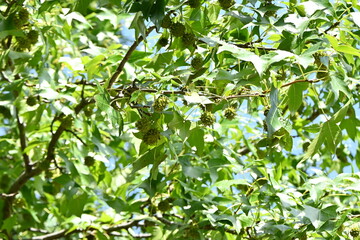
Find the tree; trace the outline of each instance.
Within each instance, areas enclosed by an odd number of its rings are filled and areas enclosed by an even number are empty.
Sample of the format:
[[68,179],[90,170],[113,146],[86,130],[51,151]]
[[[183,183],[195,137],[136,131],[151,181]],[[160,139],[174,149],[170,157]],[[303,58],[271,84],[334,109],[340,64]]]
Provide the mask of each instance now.
[[356,0],[319,1],[221,0],[156,1],[74,0],[67,1],[5,0],[0,5],[0,79],[0,170],[0,214],[1,238],[8,239],[320,239],[356,239],[359,234],[359,180],[360,150],[359,146],[360,8]]

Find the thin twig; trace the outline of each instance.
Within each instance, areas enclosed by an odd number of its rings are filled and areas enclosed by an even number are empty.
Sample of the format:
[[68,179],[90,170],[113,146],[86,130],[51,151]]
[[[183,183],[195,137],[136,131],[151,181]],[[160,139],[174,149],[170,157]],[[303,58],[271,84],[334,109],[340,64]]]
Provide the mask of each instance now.
[[[129,59],[132,54],[136,49],[140,43],[144,40],[144,37],[141,35],[132,45],[128,50],[115,72],[112,76],[107,87],[107,88],[111,88],[111,87],[117,79],[118,77],[121,73],[126,63]],[[153,27],[148,28],[145,34],[145,37],[149,35],[148,34],[155,29],[155,26],[151,26]]]
[[69,132],[75,136],[79,141],[81,141],[84,146],[88,146],[87,145],[79,136],[78,137],[76,133],[69,129],[64,130],[67,132]]
[[338,26],[340,23],[340,21],[338,21],[336,22],[329,27],[323,32],[326,34],[327,34],[327,32]]
[[[88,229],[75,229],[71,231],[69,231],[65,229],[52,233],[43,235],[41,236],[37,236],[30,239],[34,240],[47,240],[58,239],[60,238],[69,236],[73,234],[81,232],[85,232],[95,230],[99,230],[90,226]],[[118,231],[124,229],[128,229],[135,226],[138,226],[141,220],[134,220],[136,221],[132,221],[108,227],[103,227],[104,231],[110,234],[112,232]]]
[[16,108],[16,114],[17,124],[19,131],[20,144],[23,158],[24,163],[26,172],[28,172],[31,170],[30,159],[28,155],[25,151],[25,150],[27,146],[26,140],[26,136],[24,124],[20,121],[18,108],[17,110]]

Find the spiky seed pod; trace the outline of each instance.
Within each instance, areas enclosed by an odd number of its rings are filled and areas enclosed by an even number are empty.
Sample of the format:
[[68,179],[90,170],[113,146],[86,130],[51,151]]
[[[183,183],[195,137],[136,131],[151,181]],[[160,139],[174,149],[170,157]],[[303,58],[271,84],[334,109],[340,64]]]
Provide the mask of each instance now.
[[155,111],[158,112],[162,112],[166,107],[168,103],[168,98],[165,96],[161,96],[159,97],[155,100],[155,101],[153,105]]
[[136,128],[141,132],[147,132],[151,127],[151,123],[150,119],[146,117],[142,117],[142,118],[138,120],[135,124]]
[[45,160],[42,161],[37,164],[39,164],[39,168],[42,170],[47,170],[50,166],[50,162],[49,161],[45,159]]
[[21,29],[21,28],[23,25],[23,23],[21,19],[16,15],[13,17],[13,24],[17,29]]
[[235,1],[233,0],[218,0],[219,3],[222,8],[226,10],[227,9],[234,5],[235,3]]
[[19,18],[23,23],[24,25],[29,19],[29,13],[27,9],[23,8],[22,8],[18,11],[17,15]]
[[175,37],[180,37],[184,35],[185,33],[185,27],[182,23],[178,22],[171,24],[170,30],[171,34]]
[[93,109],[90,107],[88,106],[83,109],[85,110],[83,110],[86,117],[91,117],[93,113]]
[[359,235],[359,230],[353,229],[350,230],[350,235],[353,237],[358,237]]
[[235,118],[236,114],[236,110],[234,108],[230,107],[229,107],[225,109],[224,112],[224,117],[229,120],[231,120]]
[[33,106],[37,104],[37,98],[35,96],[31,95],[27,98],[26,103],[28,106]]
[[170,15],[165,15],[161,23],[161,27],[164,28],[170,28],[172,24],[172,19],[171,21]]
[[197,70],[201,68],[203,65],[203,60],[201,56],[198,55],[194,57],[191,62],[191,66],[195,69]]
[[71,127],[73,123],[73,117],[70,115],[66,116],[62,121],[62,124],[65,129],[67,129],[71,128]]
[[357,238],[360,234],[360,229],[358,224],[356,223],[350,226],[350,233],[349,231],[350,235],[354,238]]
[[198,8],[201,4],[201,0],[188,0],[188,5],[192,8]]
[[27,37],[31,44],[33,44],[37,43],[39,34],[36,30],[30,30],[28,34],[27,33]]
[[89,167],[94,165],[95,163],[95,159],[94,158],[90,156],[86,156],[84,159],[84,161],[85,165]]
[[319,68],[317,73],[316,74],[316,78],[318,79],[325,80],[329,80],[330,77],[328,68],[325,66],[327,65],[321,64]]
[[31,43],[28,38],[20,37],[16,37],[17,45],[18,48],[21,49],[27,49],[31,47]]
[[158,40],[158,44],[162,47],[165,47],[168,43],[168,39],[164,37],[162,37]]
[[158,206],[157,206],[160,211],[162,212],[166,212],[170,210],[171,208],[171,204],[168,202],[170,201],[164,200],[160,202],[159,202]]
[[144,134],[143,138],[143,142],[148,145],[156,145],[156,144],[160,139],[160,131],[154,128],[149,130]]
[[195,35],[191,33],[185,33],[181,38],[183,43],[186,47],[191,46],[193,46],[195,43],[195,39],[196,41]]
[[201,121],[203,125],[208,126],[210,126],[214,124],[215,120],[215,118],[214,114],[208,111],[204,111],[206,112],[203,112],[200,118]]

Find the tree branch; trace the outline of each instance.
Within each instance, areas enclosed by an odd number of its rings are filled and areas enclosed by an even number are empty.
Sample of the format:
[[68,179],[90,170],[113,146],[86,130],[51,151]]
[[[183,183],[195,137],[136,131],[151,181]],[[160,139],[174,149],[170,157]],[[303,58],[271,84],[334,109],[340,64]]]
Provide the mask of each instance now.
[[[8,191],[7,195],[14,194],[13,197],[9,197],[5,199],[3,209],[3,219],[6,219],[11,216],[12,208],[13,201],[16,194],[26,183],[29,180],[33,177],[38,175],[44,170],[45,170],[43,166],[49,165],[51,161],[54,157],[55,148],[58,141],[63,132],[66,130],[65,122],[64,120],[56,131],[52,136],[48,146],[46,155],[45,160],[39,164],[34,168],[28,171],[24,170],[11,186],[9,191]],[[79,113],[83,107],[92,102],[93,101],[89,101],[83,100],[75,107],[75,114]]]
[[337,21],[334,23],[325,30],[324,33],[326,34],[331,30],[336,27],[340,24],[340,21]]
[[67,132],[69,132],[75,136],[84,146],[87,146],[87,144],[78,136],[77,135],[75,132],[69,129],[64,130]]
[[25,166],[25,171],[28,172],[31,170],[30,160],[29,156],[25,152],[25,150],[27,146],[26,141],[26,136],[24,124],[20,121],[20,120],[17,107],[15,110],[16,112],[17,126],[19,130],[20,145],[21,147],[23,159]]
[[[120,74],[122,71],[126,63],[129,59],[132,54],[140,43],[144,40],[144,38],[143,36],[139,36],[139,37],[132,45],[128,50],[115,72],[112,76],[107,87],[107,88],[111,88],[111,87],[117,79]],[[148,28],[146,32],[145,36],[148,36],[149,33],[155,29],[155,26],[151,26],[153,27]]]
[[[31,238],[33,240],[48,240],[57,239],[62,237],[66,237],[76,233],[90,231],[99,230],[90,226],[88,229],[75,229],[69,232],[69,231],[65,229],[60,231]],[[118,231],[124,229],[128,229],[135,226],[139,226],[139,223],[143,220],[136,220],[132,221],[115,225],[114,226],[104,227],[103,228],[104,231],[110,234],[112,232]],[[137,235],[136,235],[132,237],[137,237]],[[148,236],[146,235],[146,237],[150,237]]]

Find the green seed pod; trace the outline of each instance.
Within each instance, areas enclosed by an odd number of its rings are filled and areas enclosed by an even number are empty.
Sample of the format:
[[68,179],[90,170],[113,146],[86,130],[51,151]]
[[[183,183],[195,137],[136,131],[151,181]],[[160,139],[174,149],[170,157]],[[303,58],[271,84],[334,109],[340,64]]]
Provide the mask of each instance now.
[[185,33],[185,27],[182,23],[178,22],[171,24],[170,30],[171,34],[175,37],[180,37],[184,35]]
[[39,34],[36,30],[31,30],[27,35],[27,37],[30,43],[33,44],[37,43]]
[[93,110],[88,106],[84,109],[84,113],[86,117],[91,117],[93,113]]
[[73,123],[73,117],[70,115],[66,116],[62,121],[62,124],[65,129],[67,129],[71,128],[71,127]]
[[162,112],[166,107],[168,103],[168,98],[165,96],[162,96],[158,97],[155,101],[153,105],[155,112]]
[[86,156],[84,159],[84,161],[85,165],[89,167],[94,165],[95,163],[95,159],[94,158],[90,156]]
[[162,212],[166,212],[170,210],[171,208],[171,204],[168,202],[170,201],[164,200],[160,202],[159,202],[158,206],[157,206],[160,211]]
[[169,14],[168,14],[166,15],[165,15],[161,23],[161,27],[164,28],[170,28],[172,24],[172,21]]
[[17,29],[21,29],[23,25],[23,23],[20,18],[16,15],[13,17],[13,24]]
[[148,131],[149,129],[150,131],[151,126],[151,122],[149,118],[145,117],[144,117],[140,119],[136,122],[136,124],[135,125],[137,129],[141,132],[145,132],[144,133]]
[[234,108],[230,107],[229,107],[225,109],[224,112],[224,117],[229,120],[231,120],[235,118],[236,114],[236,110]]
[[195,39],[196,41],[195,35],[191,33],[185,33],[181,38],[181,39],[183,43],[186,47],[193,46],[195,43]]
[[44,171],[45,170],[47,170],[50,166],[50,162],[49,161],[45,159],[46,160],[44,160],[40,162],[39,163],[39,168]]
[[156,145],[156,144],[160,139],[160,134],[159,130],[155,129],[151,129],[149,130],[144,134],[143,138],[143,142],[148,145]]
[[17,45],[18,48],[21,49],[29,49],[31,47],[31,43],[29,39],[28,38],[20,37],[16,37]]
[[201,56],[198,55],[194,57],[191,62],[191,66],[195,69],[197,70],[201,68],[203,65],[203,60]]
[[199,8],[197,7],[201,6],[201,0],[188,0],[188,5],[192,8]]
[[169,42],[167,38],[163,37],[161,37],[158,41],[158,45],[162,46],[160,47],[164,47],[169,44],[167,43]]
[[29,19],[29,13],[27,9],[23,8],[22,8],[18,11],[17,15],[24,25]]
[[359,230],[357,229],[351,229],[350,234],[352,237],[358,237],[359,235]]
[[208,111],[204,111],[206,112],[203,112],[200,118],[201,121],[203,125],[208,126],[210,126],[214,124],[215,120],[215,118],[214,114]]
[[321,64],[319,68],[317,73],[316,74],[316,78],[322,80],[329,80],[330,78],[330,76],[328,68],[323,64]]
[[229,8],[235,4],[235,1],[233,0],[218,0],[219,3],[221,7],[225,10]]
[[37,98],[35,96],[31,95],[27,98],[26,103],[28,106],[33,106],[37,104]]

